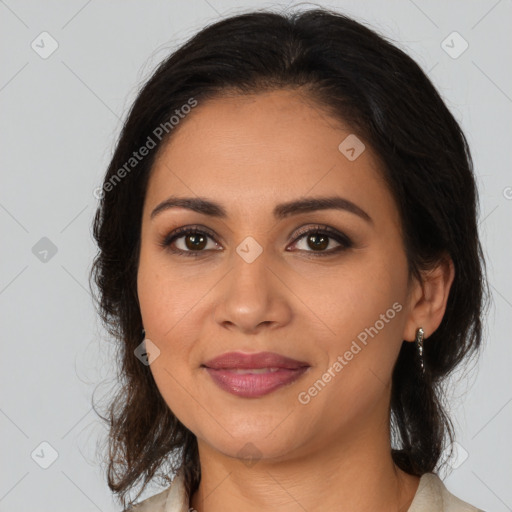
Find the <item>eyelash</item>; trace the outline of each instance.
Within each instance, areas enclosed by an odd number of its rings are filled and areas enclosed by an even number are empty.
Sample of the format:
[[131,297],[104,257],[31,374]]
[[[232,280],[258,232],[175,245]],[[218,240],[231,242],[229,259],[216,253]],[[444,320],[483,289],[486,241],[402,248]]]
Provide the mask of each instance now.
[[[353,247],[353,242],[345,235],[325,225],[317,225],[304,230],[300,230],[296,235],[295,239],[292,243],[294,244],[306,236],[313,234],[326,236],[333,239],[342,245],[327,251],[304,251],[308,253],[313,253],[314,257],[318,256],[321,257],[330,256],[339,252]],[[203,235],[209,237],[216,243],[218,243],[212,233],[196,226],[180,227],[164,237],[159,244],[159,245],[176,254],[188,257],[198,257],[203,253],[208,251],[203,250],[199,251],[184,251],[180,249],[173,248],[171,244],[176,240],[190,234]]]

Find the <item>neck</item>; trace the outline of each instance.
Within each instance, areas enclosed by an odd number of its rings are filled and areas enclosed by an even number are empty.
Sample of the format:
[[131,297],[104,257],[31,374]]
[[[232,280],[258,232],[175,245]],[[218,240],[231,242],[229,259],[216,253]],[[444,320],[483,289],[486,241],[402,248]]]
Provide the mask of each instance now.
[[345,436],[337,436],[341,441],[324,445],[318,440],[309,450],[293,457],[288,456],[285,460],[261,459],[250,465],[238,459],[220,454],[210,446],[198,440],[199,453],[201,464],[201,481],[198,489],[191,498],[190,505],[198,512],[227,512],[243,510],[247,512],[275,511],[284,512],[339,510],[355,512],[368,512],[378,510],[382,512],[407,512],[419,484],[419,478],[405,473],[394,464],[390,453],[389,422],[387,431],[381,428],[362,430],[348,442]]

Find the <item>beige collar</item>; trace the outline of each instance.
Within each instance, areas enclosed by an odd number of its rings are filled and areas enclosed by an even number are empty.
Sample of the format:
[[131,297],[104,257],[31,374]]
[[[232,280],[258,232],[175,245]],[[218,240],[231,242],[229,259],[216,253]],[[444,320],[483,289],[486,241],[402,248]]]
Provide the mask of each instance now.
[[[426,473],[421,476],[419,484],[413,500],[407,512],[484,512],[461,500],[450,493],[439,476],[433,473]],[[183,472],[179,471],[169,487],[163,491],[143,501],[130,510],[132,512],[192,512],[189,506],[189,498],[186,493]]]

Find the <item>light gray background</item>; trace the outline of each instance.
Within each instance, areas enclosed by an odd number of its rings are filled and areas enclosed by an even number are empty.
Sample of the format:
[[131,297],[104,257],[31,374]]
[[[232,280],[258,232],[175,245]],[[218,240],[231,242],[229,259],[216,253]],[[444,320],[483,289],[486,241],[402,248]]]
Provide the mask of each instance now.
[[[0,0],[1,62],[0,66],[1,152],[0,224],[2,232],[0,291],[2,345],[0,415],[0,511],[119,511],[105,482],[96,449],[105,431],[91,407],[91,393],[100,398],[114,381],[113,349],[97,320],[88,289],[87,276],[95,251],[90,228],[97,201],[93,195],[107,166],[124,117],[140,86],[158,62],[205,24],[232,13],[294,2],[236,2],[232,0],[158,1],[30,1]],[[483,354],[477,367],[451,386],[451,409],[457,429],[459,455],[444,482],[453,493],[489,512],[512,511],[512,408],[510,319],[512,311],[512,278],[510,273],[512,193],[510,147],[512,140],[512,46],[511,42],[512,0],[452,1],[340,1],[319,3],[353,16],[392,38],[426,70],[465,130],[472,148],[481,196],[480,232],[488,261],[494,304],[490,312]],[[46,30],[60,45],[46,60],[30,47]],[[470,46],[459,58],[452,58],[441,45],[456,30]],[[58,252],[43,262],[31,250],[43,236],[51,240]],[[36,463],[51,462],[51,450],[41,442],[49,443],[59,456],[46,470]],[[450,38],[444,43],[460,51],[462,40]],[[160,489],[153,487],[142,496],[148,496]]]

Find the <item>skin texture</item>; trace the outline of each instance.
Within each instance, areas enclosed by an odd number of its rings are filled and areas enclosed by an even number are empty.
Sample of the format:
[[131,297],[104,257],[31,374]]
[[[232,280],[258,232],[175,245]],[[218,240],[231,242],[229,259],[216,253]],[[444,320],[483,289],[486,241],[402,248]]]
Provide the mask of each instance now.
[[[306,510],[407,511],[420,479],[402,472],[393,463],[390,452],[389,409],[392,370],[403,341],[414,342],[417,327],[422,326],[427,339],[441,322],[454,272],[449,258],[425,276],[423,284],[409,279],[397,207],[379,172],[379,162],[369,146],[352,162],[337,147],[352,132],[295,91],[279,90],[248,96],[229,96],[200,103],[178,127],[152,168],[143,211],[138,291],[145,334],[161,351],[150,367],[162,396],[173,412],[198,438],[202,480],[190,503],[199,512],[251,510],[298,511]],[[297,382],[259,398],[240,398],[218,388],[200,365],[213,357],[229,351],[255,352],[270,351],[309,363],[311,368]],[[329,209],[274,219],[274,205],[295,199],[335,195],[351,200],[371,217],[371,223],[348,211]],[[402,307],[335,376],[306,404],[299,403],[298,394],[308,390],[349,348],[360,333],[376,323],[396,302]],[[198,257],[174,254],[158,243],[175,228],[197,225],[214,233]],[[226,209],[228,217],[223,220],[182,208],[170,208],[150,219],[151,210],[170,196],[214,199]],[[341,245],[331,237],[328,247],[316,251],[307,236],[297,239],[297,229],[325,224],[350,238],[354,246],[328,256],[317,255]],[[235,250],[250,235],[264,251],[250,264]],[[184,236],[173,243],[176,248],[192,251]],[[252,450],[257,454],[250,465],[242,457]]]

